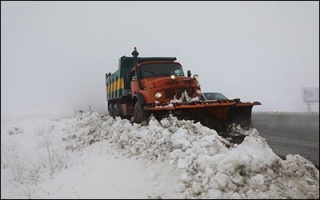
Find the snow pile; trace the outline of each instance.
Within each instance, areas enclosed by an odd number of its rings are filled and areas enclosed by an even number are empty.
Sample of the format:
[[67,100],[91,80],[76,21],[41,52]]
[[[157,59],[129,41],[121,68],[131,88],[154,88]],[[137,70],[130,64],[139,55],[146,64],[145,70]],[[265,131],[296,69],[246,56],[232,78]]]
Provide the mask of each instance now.
[[183,193],[186,198],[319,198],[319,172],[311,162],[298,155],[288,155],[284,161],[274,153],[264,138],[260,137],[258,132],[254,129],[246,132],[244,141],[239,145],[233,144],[222,138],[213,130],[191,121],[179,120],[171,116],[159,122],[151,117],[148,127],[137,124],[131,125],[130,121],[108,116],[100,116],[96,113],[78,113],[67,125],[68,136],[63,139],[72,143],[65,148],[69,150],[79,150],[96,142],[107,139],[116,148],[128,156],[140,156],[149,160],[166,162],[181,171],[180,184],[176,187],[177,192]]
[[[118,169],[117,164],[135,166],[134,171],[138,173],[141,168],[136,159],[140,158],[148,163],[161,163],[165,165],[156,165],[152,169],[160,169],[153,176],[162,179],[152,179],[151,183],[162,187],[156,193],[154,188],[140,185],[140,193],[150,198],[159,197],[208,198],[319,198],[319,172],[311,162],[298,155],[288,155],[284,161],[274,153],[264,138],[260,137],[256,129],[248,130],[241,130],[236,124],[231,127],[235,133],[245,135],[244,141],[240,144],[234,144],[221,137],[213,130],[192,121],[179,120],[171,116],[160,121],[151,117],[147,126],[133,124],[129,121],[107,116],[102,116],[95,112],[77,112],[72,116],[51,120],[42,117],[34,118],[7,116],[1,120],[1,180],[2,198],[32,198],[36,197],[61,198],[74,198],[75,193],[80,197],[104,198],[106,194],[117,199],[117,192],[109,191],[124,191],[113,188],[115,182],[105,183],[107,179],[116,180],[123,187],[133,187],[122,184],[128,181],[120,181],[125,171],[114,172],[107,168],[111,165],[113,170]],[[128,157],[129,164],[123,161],[113,159],[112,155]],[[108,185],[111,189],[106,193],[101,192],[101,187]],[[145,184],[148,178],[143,178],[138,184]],[[128,193],[135,197],[142,197],[135,193]],[[146,168],[149,174],[154,172],[150,168]],[[114,174],[120,174],[116,177],[108,177]],[[142,175],[131,177],[135,180]],[[173,188],[169,195],[168,187]],[[64,177],[71,177],[69,182]],[[81,175],[76,172],[81,169]],[[170,172],[170,175],[160,174]],[[79,191],[73,191],[76,186]],[[96,157],[92,154],[101,154]],[[110,154],[114,149],[116,153]],[[81,164],[87,166],[80,168]],[[100,180],[101,184],[95,181]]]

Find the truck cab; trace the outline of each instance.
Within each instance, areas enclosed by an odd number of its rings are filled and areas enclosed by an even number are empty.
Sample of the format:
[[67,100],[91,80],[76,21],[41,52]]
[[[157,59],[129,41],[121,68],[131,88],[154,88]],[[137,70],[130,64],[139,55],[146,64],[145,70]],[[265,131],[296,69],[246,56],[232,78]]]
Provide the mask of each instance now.
[[200,86],[197,79],[197,75],[191,78],[191,72],[188,72],[188,76],[186,77],[180,63],[175,61],[175,58],[155,58],[152,60],[138,63],[138,53],[136,49],[132,52],[134,65],[131,71],[131,88],[133,103],[133,114],[134,122],[139,123],[147,119],[151,112],[155,114],[160,112],[164,112],[175,109],[172,103],[181,103],[199,100],[201,96]]
[[[150,107],[155,105],[160,106],[165,106],[169,104],[174,100],[183,102],[183,101],[187,102],[188,100],[186,95],[182,98],[185,93],[190,98],[200,97],[201,93],[200,90],[200,86],[196,78],[186,77],[180,63],[173,61],[156,61],[151,61],[145,62],[138,64],[137,68],[138,72],[137,72],[135,67],[132,68],[132,72],[131,89],[133,97],[137,94],[141,94],[144,100],[144,104]],[[140,78],[141,88],[139,85],[139,81],[135,73],[140,73],[138,77]]]

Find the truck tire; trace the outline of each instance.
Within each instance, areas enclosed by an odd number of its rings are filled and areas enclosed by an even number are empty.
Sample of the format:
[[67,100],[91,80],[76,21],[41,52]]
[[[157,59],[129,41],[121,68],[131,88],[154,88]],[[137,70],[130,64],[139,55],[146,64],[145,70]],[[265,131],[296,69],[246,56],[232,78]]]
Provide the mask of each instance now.
[[120,112],[118,103],[115,103],[113,109],[114,116],[120,116]]
[[108,104],[108,108],[109,114],[110,116],[114,117],[114,109],[112,108],[114,108],[113,104],[109,103],[111,104]]
[[134,109],[134,122],[136,123],[140,123],[146,120],[147,120],[147,112],[143,109],[142,105],[141,105],[138,100],[135,104]]

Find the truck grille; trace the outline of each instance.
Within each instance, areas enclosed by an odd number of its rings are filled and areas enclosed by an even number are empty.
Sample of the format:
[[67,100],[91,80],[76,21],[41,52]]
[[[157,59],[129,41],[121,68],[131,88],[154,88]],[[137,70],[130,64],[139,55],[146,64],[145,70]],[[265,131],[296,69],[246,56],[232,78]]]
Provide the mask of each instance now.
[[165,90],[165,98],[168,99],[174,99],[175,94],[176,96],[177,100],[178,99],[180,98],[182,93],[186,90],[189,96],[192,97],[193,97],[193,89],[191,88],[180,88],[176,89],[169,89]]

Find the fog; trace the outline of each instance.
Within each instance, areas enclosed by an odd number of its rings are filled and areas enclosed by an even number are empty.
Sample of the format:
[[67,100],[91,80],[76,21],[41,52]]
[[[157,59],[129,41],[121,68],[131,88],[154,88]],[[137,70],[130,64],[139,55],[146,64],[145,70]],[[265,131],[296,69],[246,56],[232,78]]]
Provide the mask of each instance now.
[[[135,46],[142,57],[155,56],[175,56],[185,69],[199,75],[199,80],[203,91],[218,91],[230,98],[239,98],[243,101],[260,101],[263,105],[254,107],[253,111],[273,111],[306,112],[308,108],[301,99],[301,87],[319,87],[319,2],[5,2],[1,1],[1,112],[18,112],[32,110],[52,110],[75,109],[89,110],[89,104],[93,111],[106,112],[105,73],[114,72],[117,68],[119,58],[124,55],[130,56]],[[319,104],[315,103],[312,107],[312,111],[319,112]]]

